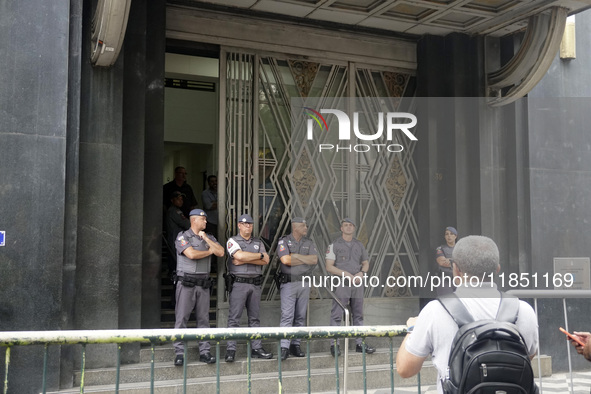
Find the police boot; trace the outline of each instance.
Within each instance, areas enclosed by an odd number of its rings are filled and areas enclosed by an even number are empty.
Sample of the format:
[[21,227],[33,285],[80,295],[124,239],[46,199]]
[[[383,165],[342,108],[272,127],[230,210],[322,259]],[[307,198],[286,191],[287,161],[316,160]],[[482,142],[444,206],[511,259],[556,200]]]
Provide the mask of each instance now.
[[301,349],[299,344],[292,344],[289,349],[292,355],[296,357],[304,357],[305,355],[305,354]]
[[272,359],[273,355],[271,352],[268,352],[263,348],[262,347],[257,349],[252,349],[251,354],[252,357],[257,358],[268,359]]
[[367,354],[371,354],[375,352],[377,350],[367,344],[357,344],[356,347],[356,352],[361,353],[363,352],[363,348],[365,345],[365,353]]
[[225,362],[234,362],[235,360],[235,350],[227,350],[225,358]]
[[201,354],[200,357],[200,361],[205,363],[208,364],[212,364],[216,362],[216,358],[213,356],[212,356],[210,352],[206,352],[208,353]]
[[289,349],[287,348],[281,348],[281,359],[282,361],[286,360],[289,356]]
[[183,354],[179,354],[175,356],[174,365],[177,366],[183,366],[184,362],[184,356]]
[[[331,355],[334,357],[335,357],[335,345],[331,345],[330,350]],[[336,356],[340,356],[341,354],[339,346],[337,344],[336,349]]]

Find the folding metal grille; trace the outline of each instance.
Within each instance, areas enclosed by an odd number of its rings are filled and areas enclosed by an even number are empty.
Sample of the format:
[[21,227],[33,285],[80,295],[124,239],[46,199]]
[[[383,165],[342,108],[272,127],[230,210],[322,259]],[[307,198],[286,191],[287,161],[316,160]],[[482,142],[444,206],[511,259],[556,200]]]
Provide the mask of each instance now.
[[[305,216],[310,224],[308,234],[317,244],[320,259],[318,275],[324,275],[324,252],[331,241],[340,235],[340,220],[348,215],[357,221],[357,237],[365,244],[370,256],[370,274],[383,278],[389,275],[405,275],[418,274],[418,235],[416,215],[417,189],[416,181],[417,173],[413,158],[414,145],[401,154],[373,154],[353,155],[346,151],[328,153],[319,151],[297,134],[305,120],[294,115],[294,106],[302,107],[310,98],[325,108],[337,107],[345,102],[357,106],[356,110],[364,114],[363,127],[367,129],[379,112],[387,108],[398,108],[411,78],[408,74],[358,68],[352,63],[336,64],[253,54],[223,52],[227,72],[225,93],[226,111],[225,137],[227,237],[236,233],[236,218],[242,213],[250,213],[255,219],[255,235],[263,239],[273,260],[266,268],[263,299],[273,300],[277,292],[272,277],[277,265],[275,250],[279,237],[290,232],[291,216]],[[366,297],[386,297],[410,295],[409,288],[386,287],[366,288]],[[319,136],[318,143],[331,143],[335,133],[326,133]],[[313,289],[311,298],[324,298],[321,289]],[[386,143],[384,135],[378,143]],[[336,127],[335,121],[328,129]]]

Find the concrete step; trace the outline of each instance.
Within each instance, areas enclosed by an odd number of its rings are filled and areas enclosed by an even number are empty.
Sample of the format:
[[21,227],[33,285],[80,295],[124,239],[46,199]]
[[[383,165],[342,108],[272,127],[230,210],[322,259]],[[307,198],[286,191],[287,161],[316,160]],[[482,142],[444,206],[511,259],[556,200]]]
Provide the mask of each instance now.
[[[268,394],[282,392],[291,394],[308,392],[308,382],[307,371],[282,371],[281,391],[277,371],[273,372],[253,374],[251,382],[251,393]],[[336,383],[336,376],[334,367],[330,368],[312,368],[311,379],[311,392],[335,391]],[[366,366],[366,383],[368,389],[377,389],[391,386],[391,369],[389,364]],[[246,374],[236,374],[220,377],[220,394],[231,394],[247,391]],[[214,376],[187,379],[187,393],[216,393],[216,380]],[[161,394],[172,394],[182,393],[183,387],[182,379],[174,379],[154,382],[154,393]],[[145,394],[150,393],[150,382],[139,382],[137,383],[123,383],[119,385],[119,393],[132,394]],[[349,367],[348,382],[348,389],[355,390],[363,389],[363,368],[359,366]],[[437,373],[434,367],[430,363],[426,363],[421,372],[421,384],[435,384]],[[85,384],[84,393],[115,393],[114,384],[97,386]],[[412,386],[417,384],[417,378],[405,379],[400,379],[394,371],[394,387]],[[81,389],[72,389],[68,390],[62,390],[55,393],[70,394],[79,393]],[[342,389],[342,369],[340,369],[340,383]]]
[[[175,356],[174,349],[171,344],[160,345],[155,347],[154,358],[155,362],[172,362]],[[312,340],[310,344],[310,349],[312,353],[321,353],[328,352],[330,347],[328,340]],[[390,341],[388,338],[367,338],[367,343],[373,347],[380,348],[389,349]],[[199,356],[198,346],[196,341],[190,341],[187,350],[189,360],[198,360]],[[147,363],[151,361],[151,349],[148,347],[140,349],[140,362]],[[237,358],[246,358],[246,341],[237,341]],[[271,351],[275,356],[278,352],[277,345],[277,341],[263,341],[263,346],[267,351]],[[404,337],[394,337],[392,341],[393,350],[396,351],[399,347]],[[226,341],[221,341],[220,346],[220,350],[222,358],[225,356],[226,346]],[[355,339],[349,339],[349,349],[355,351]],[[306,351],[306,341],[302,339],[301,347],[304,352]],[[212,350],[212,355],[215,351],[215,342],[210,342]],[[341,338],[340,345],[344,347],[344,342]]]
[[[175,310],[173,309],[167,308],[169,309],[162,309],[161,312],[161,316],[165,317],[168,320],[175,321]],[[190,318],[189,322],[195,322],[195,314],[193,311],[190,316]],[[216,312],[215,308],[214,307],[210,307],[209,312],[211,314],[215,314]]]
[[[151,374],[151,365],[149,362],[122,366],[120,370],[120,383],[136,383],[149,381]],[[160,381],[182,379],[183,375],[183,368],[174,366],[172,357],[164,362],[156,362],[154,366],[154,379]],[[84,379],[85,385],[103,385],[116,381],[116,368],[103,368],[99,369],[86,370]],[[221,353],[220,366],[220,376],[246,375],[248,370],[248,363],[246,358],[238,358],[234,363],[225,363],[224,358],[225,353]],[[216,365],[200,363],[197,359],[188,359],[187,368],[187,377],[198,376],[216,378]],[[278,373],[278,361],[275,354],[272,360],[252,359],[250,369],[252,374]],[[322,353],[313,353],[310,357],[311,370],[335,368],[335,359],[327,352]],[[281,363],[282,371],[307,371],[307,358],[291,357]],[[390,355],[388,349],[379,349],[376,353],[366,356],[366,365],[370,366],[390,363]],[[348,358],[350,367],[362,365],[362,353],[351,352]],[[76,372],[74,378],[74,385],[79,387],[81,379],[81,372]],[[340,368],[344,368],[342,355],[339,359]]]
[[[334,392],[336,383],[335,360],[329,353],[311,353],[310,362],[312,392]],[[252,375],[251,384],[251,393],[279,393],[278,370],[278,360],[262,360],[256,359],[251,361],[250,370]],[[389,348],[379,348],[375,354],[366,355],[367,389],[382,389],[391,385],[390,362]],[[131,394],[150,393],[150,379],[151,373],[150,362],[121,366],[119,392]],[[283,393],[307,393],[307,359],[291,357],[281,363]],[[173,366],[171,359],[164,362],[156,362],[154,369],[154,393],[183,393],[183,368]],[[187,392],[198,392],[213,393],[216,389],[216,364],[209,365],[189,360],[187,367]],[[220,362],[220,393],[246,392],[246,380],[248,364],[245,358],[232,363]],[[87,393],[115,393],[116,368],[86,370],[84,390]],[[349,377],[348,388],[352,390],[363,390],[362,355],[351,351],[349,355]],[[428,360],[421,371],[421,385],[435,385],[437,372]],[[417,377],[401,380],[394,371],[394,387],[417,386]],[[551,357],[542,355],[540,359],[542,364],[542,376],[552,376]],[[68,390],[62,390],[58,393],[78,393],[81,389],[75,388]],[[74,387],[80,386],[80,372],[75,375]],[[343,370],[342,357],[340,357],[339,370],[341,381]],[[537,358],[532,365],[537,377]]]

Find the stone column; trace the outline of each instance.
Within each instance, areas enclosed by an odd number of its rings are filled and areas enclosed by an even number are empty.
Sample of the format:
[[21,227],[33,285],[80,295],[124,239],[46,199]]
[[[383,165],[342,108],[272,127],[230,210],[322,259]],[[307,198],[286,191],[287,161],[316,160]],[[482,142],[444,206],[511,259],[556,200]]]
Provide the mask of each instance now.
[[[0,231],[5,231],[5,246],[0,246],[0,258],[2,269],[0,276],[0,331],[39,330],[55,330],[60,328],[60,313],[62,306],[62,268],[64,256],[64,210],[66,195],[65,179],[68,106],[68,63],[69,1],[49,1],[3,2],[0,16],[0,106]],[[42,386],[41,373],[43,362],[43,347],[12,348],[8,385],[8,393],[39,392]],[[59,347],[52,347],[49,352],[50,362],[47,380],[48,387],[57,387],[59,380]],[[0,375],[4,376],[4,347],[0,359]]]
[[[116,63],[110,68],[93,67],[90,62],[91,44],[91,24],[94,8],[91,1],[84,1],[81,77],[80,129],[77,233],[76,286],[74,325],[77,329],[116,329],[119,325],[119,277],[121,206],[123,91],[125,53],[121,52]],[[111,365],[116,358],[116,346],[88,346],[86,361],[89,368]]]
[[166,20],[166,2],[162,0],[148,0],[146,4],[146,17],[148,29],[146,35],[146,95],[144,169],[143,253],[141,323],[143,328],[160,328],[160,281],[162,237],[162,177],[164,141],[164,76],[166,41],[165,32]]
[[489,236],[500,246],[503,269],[508,272],[519,270],[519,259],[529,254],[528,244],[522,240],[527,234],[527,208],[522,199],[527,192],[527,185],[522,183],[526,174],[522,165],[527,153],[522,141],[527,134],[527,123],[523,121],[524,112],[518,103],[501,108],[490,108],[485,97],[484,39],[455,33],[444,37],[424,36],[418,43],[417,95],[418,99],[419,141],[416,160],[419,174],[419,231],[421,235],[420,258],[422,275],[426,275],[427,271],[436,272],[433,249],[444,242],[443,236],[446,225],[457,227],[460,237],[476,233]]

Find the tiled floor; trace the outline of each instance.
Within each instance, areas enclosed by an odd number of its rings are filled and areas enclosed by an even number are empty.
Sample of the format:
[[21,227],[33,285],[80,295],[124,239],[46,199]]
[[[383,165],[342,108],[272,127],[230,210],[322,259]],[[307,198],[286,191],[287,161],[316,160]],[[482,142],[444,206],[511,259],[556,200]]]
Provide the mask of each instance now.
[[[574,393],[570,391],[570,375],[567,373],[555,374],[549,377],[543,378],[541,394],[553,394],[557,393],[564,394],[591,394],[591,372],[574,372],[573,375]],[[394,393],[397,394],[417,394],[417,386],[413,387],[405,387],[395,388]],[[432,386],[421,386],[421,394],[437,394],[436,386],[430,385]],[[368,394],[391,394],[391,389],[380,389],[378,390],[368,390]],[[361,394],[364,392],[356,390],[354,391],[349,391],[348,394]]]
[[[541,394],[545,393],[546,394],[553,393],[568,394],[573,393],[570,389],[570,375],[567,373],[560,373],[542,379]],[[574,394],[591,394],[591,372],[573,372]],[[417,393],[417,387],[406,387],[404,388],[395,388],[395,394],[406,394]],[[421,388],[421,394],[437,394],[436,386],[425,386]],[[379,390],[371,394],[383,394],[390,393],[390,390]],[[539,385],[538,380],[536,381]]]

